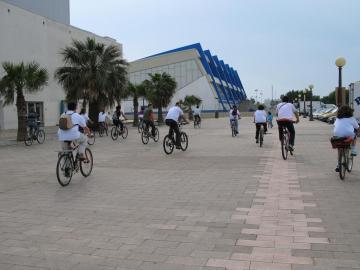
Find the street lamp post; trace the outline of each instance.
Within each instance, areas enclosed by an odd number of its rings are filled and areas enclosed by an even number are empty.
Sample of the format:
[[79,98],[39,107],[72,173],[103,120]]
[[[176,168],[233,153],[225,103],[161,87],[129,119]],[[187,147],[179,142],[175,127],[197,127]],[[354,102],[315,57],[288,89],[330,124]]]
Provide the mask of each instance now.
[[342,89],[342,67],[345,66],[346,62],[345,58],[341,57],[339,57],[336,61],[335,63],[338,68],[339,72],[339,76],[337,96],[337,106],[339,107],[343,105],[344,103]]
[[313,117],[313,109],[312,105],[313,93],[312,91],[314,87],[311,83],[309,86],[310,96],[310,116],[309,121],[313,121],[314,120]]
[[303,95],[304,101],[304,107],[303,118],[304,118],[308,117],[306,115],[306,95],[307,89],[305,89],[303,93],[304,93],[304,97]]
[[301,94],[298,94],[298,105],[299,115],[301,111],[300,110],[300,104],[301,98]]

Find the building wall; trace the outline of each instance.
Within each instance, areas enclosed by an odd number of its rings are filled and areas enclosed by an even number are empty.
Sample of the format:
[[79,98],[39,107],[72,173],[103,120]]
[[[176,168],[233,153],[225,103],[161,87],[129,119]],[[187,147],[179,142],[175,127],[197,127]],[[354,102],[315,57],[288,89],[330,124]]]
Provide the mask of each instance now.
[[59,22],[66,24],[70,24],[70,7],[69,0],[0,0],[27,10],[37,14]]
[[[61,56],[59,53],[61,49],[71,44],[73,39],[84,40],[88,37],[94,38],[99,42],[107,44],[116,44],[122,50],[122,45],[118,43],[113,39],[101,37],[89,32],[64,24],[62,24],[1,1],[0,2],[0,35],[1,39],[0,54],[0,62],[9,61],[17,63],[22,61],[26,62],[35,61],[48,70],[49,74],[49,83],[43,90],[34,94],[25,94],[26,101],[38,101],[44,103],[44,117],[45,125],[50,126],[57,124],[60,111],[60,103],[65,97],[63,89],[54,79],[54,72],[56,68],[63,65]],[[17,128],[17,117],[15,105],[0,108],[0,129],[12,129]],[[0,78],[3,74],[3,70],[0,66]],[[1,119],[4,119],[2,124]]]

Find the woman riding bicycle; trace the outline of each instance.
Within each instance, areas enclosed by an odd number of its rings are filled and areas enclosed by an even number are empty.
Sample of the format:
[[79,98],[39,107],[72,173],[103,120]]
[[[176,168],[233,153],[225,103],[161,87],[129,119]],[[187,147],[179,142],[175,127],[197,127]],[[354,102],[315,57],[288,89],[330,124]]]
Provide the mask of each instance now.
[[232,122],[235,122],[235,131],[237,135],[239,132],[239,128],[238,119],[240,119],[240,112],[238,110],[236,105],[234,105],[230,111],[229,113],[230,125],[232,125]]
[[293,104],[289,102],[289,97],[285,96],[282,97],[282,102],[278,104],[276,109],[279,134],[279,139],[281,142],[283,135],[283,127],[286,127],[289,132],[290,136],[289,145],[290,151],[294,151],[295,139],[295,129],[293,123],[293,117],[295,114],[296,120],[295,124],[299,122],[299,115],[296,109]]
[[[353,116],[353,109],[346,105],[341,107],[340,108],[337,113],[337,117],[335,122],[334,124],[334,128],[333,133],[335,137],[343,138],[347,138],[351,137],[352,138],[351,147],[351,153],[352,157],[357,155],[356,146],[356,134],[360,131],[358,122],[357,121]],[[337,166],[336,171],[340,170]]]

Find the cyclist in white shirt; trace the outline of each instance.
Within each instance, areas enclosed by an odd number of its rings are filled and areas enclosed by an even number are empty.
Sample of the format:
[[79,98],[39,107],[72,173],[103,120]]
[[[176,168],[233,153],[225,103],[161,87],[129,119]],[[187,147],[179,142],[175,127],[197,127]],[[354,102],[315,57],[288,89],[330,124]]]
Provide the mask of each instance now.
[[255,111],[254,116],[254,122],[256,126],[256,133],[255,140],[256,138],[256,143],[259,143],[259,136],[261,124],[264,128],[264,133],[268,132],[267,131],[267,114],[263,105],[259,105],[257,110]]
[[105,109],[104,109],[100,111],[98,116],[98,120],[99,126],[102,125],[106,130],[107,128],[106,120],[107,116],[105,112]]
[[236,131],[237,135],[239,133],[238,129],[239,131],[238,119],[240,119],[240,112],[238,110],[236,105],[235,104],[229,112],[230,125],[231,125],[233,120],[235,123]]
[[296,119],[296,123],[300,122],[299,121],[299,116],[298,112],[292,103],[289,102],[289,97],[283,95],[282,102],[278,104],[276,110],[277,116],[277,120],[279,132],[279,138],[281,142],[282,136],[282,127],[286,127],[288,130],[290,134],[289,147],[291,148],[288,150],[294,151],[295,137],[295,129],[293,123],[293,118],[295,115]]
[[165,122],[168,127],[169,125],[169,134],[171,138],[173,136],[173,132],[175,132],[176,136],[176,140],[175,145],[176,143],[176,148],[179,149],[181,148],[180,137],[180,133],[179,129],[178,122],[182,120],[187,123],[189,122],[185,119],[184,114],[180,107],[180,103],[178,102],[177,101],[176,105],[169,109],[169,110],[165,119]]
[[200,109],[198,104],[194,110],[193,115],[194,113],[194,120],[199,122],[198,123],[202,122],[201,121],[201,109]]
[[76,112],[77,103],[68,102],[68,110],[63,114],[71,115],[71,120],[73,127],[67,130],[63,130],[59,128],[58,133],[58,138],[61,143],[63,150],[68,150],[68,146],[69,146],[68,142],[73,141],[79,145],[79,158],[84,161],[85,157],[85,150],[87,143],[87,136],[79,131],[79,126],[83,129],[86,134],[89,134],[90,132],[87,126],[84,118]]

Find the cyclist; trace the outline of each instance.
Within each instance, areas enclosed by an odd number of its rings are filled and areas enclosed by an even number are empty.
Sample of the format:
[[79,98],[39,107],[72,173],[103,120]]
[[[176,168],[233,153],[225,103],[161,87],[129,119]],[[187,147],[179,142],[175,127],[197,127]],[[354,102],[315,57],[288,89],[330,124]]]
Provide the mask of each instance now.
[[267,118],[267,124],[269,128],[273,128],[273,121],[272,123],[273,119],[273,116],[271,112],[269,110]]
[[299,116],[298,112],[292,103],[289,102],[289,97],[287,96],[283,96],[282,98],[282,102],[278,104],[276,110],[277,115],[277,119],[279,134],[279,138],[281,142],[282,137],[282,133],[283,129],[281,128],[285,127],[288,129],[290,136],[289,145],[290,151],[294,151],[295,137],[295,129],[293,123],[293,117],[295,114],[297,124],[299,121]]
[[[70,128],[66,129],[62,129],[59,125],[58,138],[61,144],[63,150],[68,150],[68,145],[67,141],[73,141],[79,144],[79,160],[85,160],[85,150],[87,143],[87,137],[85,134],[89,134],[90,132],[83,117],[76,112],[77,103],[69,102],[67,106],[68,110],[62,115],[68,115],[71,122]],[[79,126],[84,130],[84,134],[79,132]]]
[[98,119],[99,126],[103,126],[106,130],[107,129],[106,116],[105,109],[103,109],[99,112]]
[[145,110],[145,106],[142,106],[141,105],[140,110],[138,114],[139,120],[140,122],[143,121],[144,114]]
[[239,128],[238,119],[240,119],[240,115],[241,116],[239,111],[238,110],[236,105],[233,105],[233,106],[229,113],[230,124],[231,126],[233,120],[235,123],[235,128],[236,130],[235,131],[237,135],[239,132]]
[[200,110],[199,106],[198,104],[194,110],[193,115],[194,113],[194,120],[198,122],[199,124],[201,121],[201,108]]
[[149,128],[150,125],[151,127],[151,133],[154,138],[155,136],[155,132],[154,117],[152,104],[149,103],[147,108],[144,113],[143,118],[143,120],[146,125],[146,130],[150,129]]
[[91,124],[92,124],[92,120],[91,120],[86,112],[86,109],[84,108],[82,108],[80,112],[80,114],[84,119],[87,125],[90,123]]
[[256,143],[259,143],[259,135],[261,126],[265,127],[264,128],[264,135],[267,131],[267,117],[266,113],[264,109],[265,109],[263,105],[259,105],[257,110],[255,111],[254,116],[254,122],[256,126],[256,136],[255,134]]
[[184,114],[180,107],[180,103],[176,102],[175,106],[171,107],[168,112],[166,117],[165,120],[166,125],[169,126],[169,134],[171,138],[173,135],[174,130],[176,135],[176,140],[175,144],[177,149],[181,149],[180,136],[180,132],[178,124],[178,122],[182,120],[187,123],[189,122],[185,119]]
[[340,108],[337,113],[337,117],[334,124],[334,131],[333,129],[334,136],[339,137],[349,137],[353,138],[353,140],[351,144],[351,153],[352,157],[357,155],[356,147],[355,149],[356,143],[356,133],[359,133],[359,125],[356,120],[353,116],[353,109],[346,105],[341,107]]
[[121,133],[123,130],[124,125],[120,118],[121,116],[126,120],[127,120],[124,114],[121,110],[121,106],[119,104],[116,108],[116,109],[113,114],[112,119],[113,119],[113,123],[116,127],[120,126]]
[[31,107],[27,117],[28,122],[27,124],[30,130],[30,134],[35,137],[35,135],[34,135],[38,128],[37,121],[38,115],[35,111],[33,107]]

